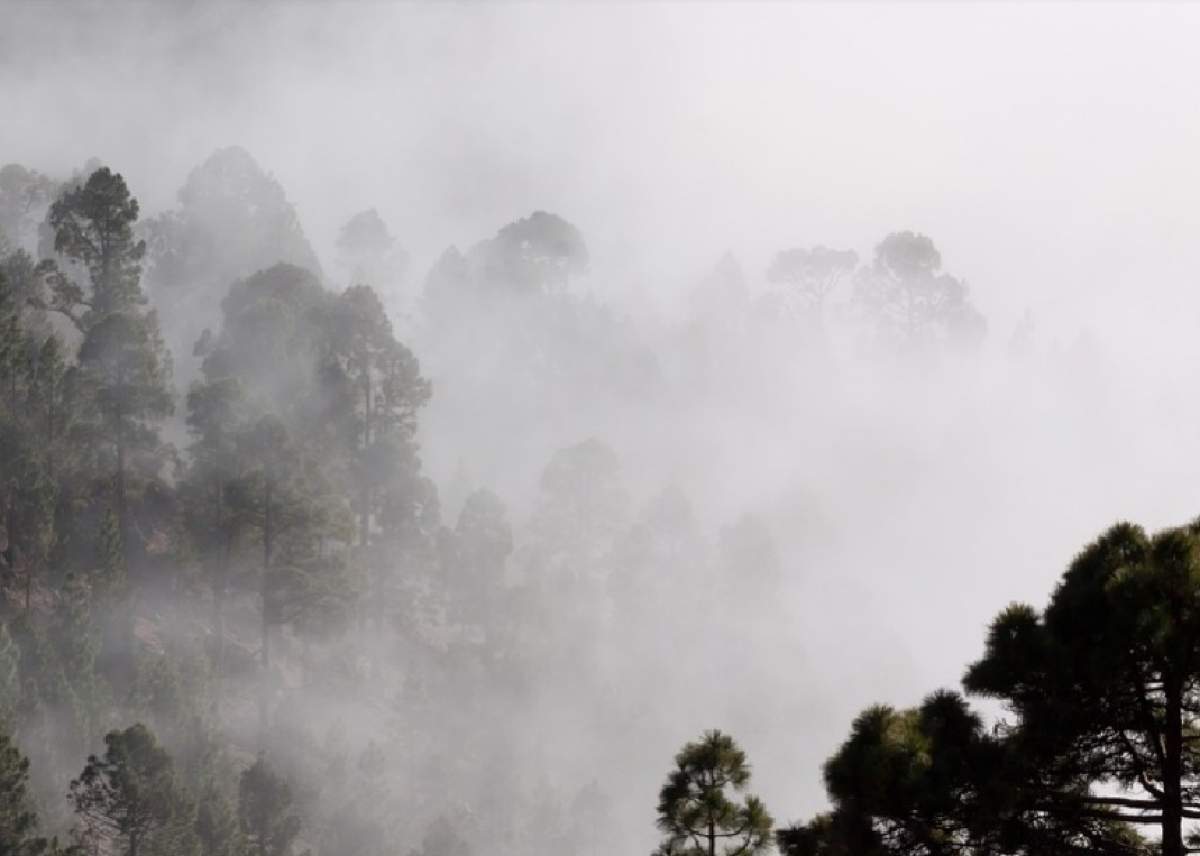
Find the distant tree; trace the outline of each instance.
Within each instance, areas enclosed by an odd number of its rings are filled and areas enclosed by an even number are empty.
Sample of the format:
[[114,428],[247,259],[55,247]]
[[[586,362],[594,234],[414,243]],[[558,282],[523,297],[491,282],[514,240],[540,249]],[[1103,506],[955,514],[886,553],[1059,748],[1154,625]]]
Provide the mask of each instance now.
[[854,285],[854,301],[876,339],[884,345],[909,350],[919,350],[938,345],[974,345],[981,339],[986,329],[986,321],[968,300],[968,288],[964,282],[941,271],[941,256],[931,240],[923,235],[907,231],[889,234],[876,248],[872,265],[859,272]]
[[858,254],[851,250],[836,250],[818,245],[809,249],[795,248],[779,252],[773,259],[767,271],[767,277],[770,282],[785,285],[791,293],[786,297],[798,304],[797,309],[817,327],[823,326],[826,301],[834,290],[853,273],[858,264]]
[[426,314],[435,320],[446,322],[452,321],[464,302],[470,298],[472,286],[469,261],[455,246],[451,246],[442,253],[426,275],[422,296],[422,301]]
[[[621,476],[619,459],[608,445],[596,438],[590,438],[577,444],[558,450],[544,469],[540,481],[542,498],[535,527],[558,548],[570,544],[577,554],[581,551],[593,565],[610,546],[612,538],[623,528],[627,512],[628,498]],[[584,573],[589,569],[576,567],[574,573]]]
[[709,600],[703,586],[690,586],[688,592],[680,592],[664,569],[686,567],[702,574],[706,561],[705,548],[691,501],[678,487],[670,486],[654,496],[627,531],[621,535],[614,548],[613,570],[608,587],[621,616],[642,615],[641,624],[653,628],[657,623],[655,616],[665,602],[680,603],[685,597],[691,605],[682,611],[704,611]]
[[35,252],[38,242],[37,230],[57,190],[55,182],[46,176],[18,164],[9,163],[0,168],[0,253],[7,249]]
[[151,266],[150,279],[154,288],[178,289],[199,282],[224,284],[282,262],[320,273],[317,258],[305,236],[297,215],[279,182],[262,168],[244,148],[233,146],[214,151],[206,160],[191,171],[178,194],[178,210],[157,217],[146,223]]
[[415,451],[413,444],[417,413],[428,401],[432,392],[428,381],[421,377],[419,363],[409,350],[395,338],[383,307],[373,289],[360,285],[351,287],[331,303],[323,328],[329,342],[324,369],[326,378],[332,374],[345,392],[328,396],[336,406],[330,413],[330,421],[341,420],[348,430],[344,438],[354,459],[357,490],[356,510],[359,518],[359,546],[367,547],[372,519],[377,513],[378,493],[394,473],[387,472],[406,451]]
[[190,465],[179,487],[184,525],[212,595],[212,655],[215,683],[211,700],[214,710],[220,710],[225,644],[225,606],[237,561],[242,556],[246,535],[255,527],[248,475],[253,468],[243,441],[247,429],[248,407],[242,385],[236,377],[230,376],[228,361],[210,353],[203,363],[203,379],[193,383],[187,395],[187,424],[193,439],[190,449]]
[[16,722],[16,716],[21,698],[20,652],[6,622],[0,624],[0,731],[11,732]]
[[471,856],[472,850],[468,844],[458,833],[451,822],[446,817],[438,817],[428,827],[422,839],[420,848],[410,851],[409,856]]
[[588,249],[582,234],[576,227],[558,215],[536,210],[532,215],[504,226],[494,238],[474,247],[467,256],[476,276],[485,284],[492,283],[519,293],[552,293],[564,291],[571,275],[587,272],[589,263]]
[[736,330],[750,307],[750,295],[743,266],[733,253],[727,251],[717,261],[699,280],[692,289],[689,296],[692,307],[699,321],[707,325],[720,325],[725,331]]
[[[147,242],[147,287],[158,303],[169,341],[194,342],[205,327],[216,325],[220,315],[219,304],[230,283],[282,263],[300,268],[317,275],[321,273],[320,261],[306,237],[296,211],[279,182],[264,170],[246,150],[236,146],[216,150],[190,173],[178,194],[177,208],[147,220],[142,230]],[[199,365],[185,353],[180,358],[182,379],[190,381]]]
[[771,596],[779,590],[781,563],[777,547],[771,531],[761,519],[751,514],[745,514],[732,524],[723,528],[720,538],[720,567],[725,597],[734,600],[748,597],[752,599]]
[[494,627],[503,620],[499,602],[507,562],[513,550],[513,535],[506,508],[501,499],[489,490],[481,489],[469,494],[459,515],[454,532],[455,556],[450,570],[451,604],[457,618],[467,624],[487,629]]
[[750,769],[744,753],[731,737],[718,731],[708,731],[699,741],[686,744],[675,757],[676,766],[660,791],[657,824],[666,837],[657,852],[661,856],[738,856],[761,853],[771,847],[772,819],[759,798],[749,795],[739,802],[734,796],[745,790],[750,778]]
[[0,274],[6,282],[5,291],[6,311],[16,316],[16,320],[23,330],[40,340],[50,335],[51,329],[48,325],[44,310],[45,301],[44,288],[45,279],[31,255],[21,249],[0,257]]
[[52,287],[51,307],[69,318],[84,335],[79,352],[80,387],[87,395],[81,423],[97,477],[111,481],[112,506],[117,516],[125,561],[128,565],[137,535],[132,524],[129,497],[131,475],[143,481],[156,477],[163,466],[165,449],[157,431],[160,423],[173,412],[170,358],[159,334],[156,315],[143,309],[146,300],[139,283],[145,244],[134,236],[133,228],[139,208],[120,175],[102,167],[91,174],[85,183],[65,192],[50,209],[49,222],[55,233],[55,251],[87,272],[88,289],[77,283],[71,272],[51,265],[45,268]]
[[34,579],[45,574],[58,536],[55,514],[61,491],[55,471],[60,451],[61,423],[56,417],[64,404],[65,369],[61,356],[59,339],[28,306],[38,295],[35,283],[31,283],[31,263],[22,251],[0,260],[0,458],[5,464],[0,470],[0,530],[5,534],[0,555],[0,573],[23,582],[25,609],[30,609]]
[[292,805],[292,793],[288,784],[268,763],[261,754],[254,764],[243,772],[239,781],[238,815],[241,829],[246,841],[249,852],[255,856],[287,856],[292,852],[293,844],[301,829],[302,824]]
[[349,285],[371,285],[380,289],[386,289],[398,282],[404,275],[408,262],[408,256],[390,233],[387,226],[376,210],[372,208],[358,213],[349,219],[342,227],[337,242],[339,262],[350,278]]
[[105,738],[106,752],[103,757],[91,756],[79,777],[70,784],[70,798],[80,823],[78,833],[82,844],[94,852],[142,856],[187,852],[179,836],[180,829],[190,827],[189,808],[176,782],[171,758],[144,725],[137,724],[125,730],[110,732]]
[[383,856],[392,852],[393,840],[386,827],[378,818],[372,816],[368,806],[362,805],[362,800],[351,800],[333,812],[324,826],[320,845],[321,852],[342,854],[342,856]]
[[29,772],[29,763],[5,731],[0,729],[0,854],[7,856],[37,856],[46,851],[49,845],[46,839],[38,836],[38,818],[28,786]]
[[244,849],[236,811],[223,790],[211,782],[207,782],[201,789],[198,796],[195,829],[200,856],[242,856]]

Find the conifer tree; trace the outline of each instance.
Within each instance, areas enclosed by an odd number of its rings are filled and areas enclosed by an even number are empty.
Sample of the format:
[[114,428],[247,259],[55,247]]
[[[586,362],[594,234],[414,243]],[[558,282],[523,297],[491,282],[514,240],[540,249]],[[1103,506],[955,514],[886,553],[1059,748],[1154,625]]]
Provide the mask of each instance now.
[[188,833],[191,823],[191,811],[176,781],[171,758],[148,729],[140,723],[123,730],[110,732],[105,738],[106,752],[102,757],[90,756],[79,777],[71,783],[69,796],[78,818],[77,835],[81,844],[93,852],[122,854],[126,856],[172,856],[189,850],[195,845]]
[[288,856],[292,851],[292,846],[301,829],[301,822],[292,805],[292,793],[289,785],[260,754],[255,763],[243,772],[240,778],[238,812],[240,827],[247,843],[249,853],[255,856]]
[[0,726],[0,854],[7,856],[37,856],[48,849],[48,840],[37,835],[38,819],[28,787],[29,771],[29,762],[14,744],[8,733]]
[[[67,191],[52,206],[47,220],[54,232],[54,246],[65,264],[43,263],[42,270],[51,286],[50,307],[69,318],[83,335],[78,357],[81,378],[80,387],[86,394],[82,437],[89,450],[96,478],[110,483],[111,506],[117,517],[123,559],[127,567],[138,545],[130,509],[131,482],[155,478],[162,466],[164,449],[157,428],[173,410],[170,358],[159,334],[156,314],[145,309],[146,300],[140,281],[145,245],[133,232],[140,208],[120,175],[100,167],[84,183]],[[86,286],[76,280],[86,275]]]
[[745,754],[730,736],[715,730],[705,733],[699,741],[686,744],[675,757],[676,766],[659,792],[658,827],[666,836],[657,853],[662,856],[752,856],[769,848],[771,844],[772,818],[757,796],[747,796],[739,802],[734,795],[745,790],[750,778],[750,770]]

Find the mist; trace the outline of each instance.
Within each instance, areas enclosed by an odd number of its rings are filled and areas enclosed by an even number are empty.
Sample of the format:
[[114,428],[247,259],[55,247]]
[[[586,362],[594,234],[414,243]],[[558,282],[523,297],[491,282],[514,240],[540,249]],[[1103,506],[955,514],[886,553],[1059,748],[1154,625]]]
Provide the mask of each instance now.
[[[1117,520],[1161,530],[1197,517],[1200,223],[1200,115],[1192,105],[1200,9],[1182,4],[262,4],[13,3],[0,10],[0,162],[38,172],[49,188],[0,245],[84,277],[49,225],[52,204],[102,165],[121,175],[140,207],[134,234],[148,242],[140,280],[170,356],[173,411],[151,421],[165,448],[136,496],[146,548],[123,572],[146,594],[112,601],[82,534],[33,571],[5,564],[5,620],[57,626],[69,579],[88,579],[97,644],[108,652],[113,621],[134,627],[127,671],[113,653],[89,725],[9,726],[31,763],[43,827],[67,841],[75,822],[62,795],[108,729],[154,720],[184,779],[191,731],[146,700],[147,661],[225,694],[202,730],[223,760],[198,779],[226,788],[262,752],[288,776],[304,821],[294,852],[428,855],[654,849],[656,795],[679,747],[708,728],[734,734],[752,763],[753,786],[779,825],[803,821],[828,806],[821,768],[866,705],[914,706],[931,690],[956,687],[983,650],[989,621],[1010,602],[1044,603],[1080,548]],[[317,612],[260,619],[275,660],[269,682],[257,671],[260,596],[253,563],[269,528],[248,515],[221,625],[213,619],[204,546],[188,534],[188,486],[201,465],[188,391],[215,378],[211,353],[229,354],[252,403],[300,437],[326,418],[298,405],[310,356],[336,339],[337,298],[371,285],[400,350],[405,388],[394,457],[363,462],[315,435],[297,443],[332,507],[318,554],[340,557]],[[952,296],[929,299],[929,334],[893,327],[871,291],[907,274],[881,250],[892,235],[909,236],[895,259],[936,247],[913,265]],[[254,352],[254,289],[298,294],[288,361]],[[854,254],[817,302],[775,265],[782,251],[817,247]],[[363,510],[356,487],[370,469],[402,472],[404,509]],[[79,333],[44,299],[30,327],[79,347]],[[70,730],[84,751],[67,759],[39,746]],[[532,257],[536,227],[553,232],[547,256]],[[214,690],[179,689],[184,709]],[[370,390],[361,451],[372,439]],[[3,481],[19,480],[15,451]]]

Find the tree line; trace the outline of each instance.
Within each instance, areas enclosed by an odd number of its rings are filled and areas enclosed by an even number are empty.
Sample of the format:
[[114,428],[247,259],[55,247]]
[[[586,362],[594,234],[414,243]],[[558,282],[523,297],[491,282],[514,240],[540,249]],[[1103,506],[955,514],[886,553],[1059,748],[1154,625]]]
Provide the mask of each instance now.
[[[413,351],[396,336],[382,295],[363,280],[398,276],[408,262],[374,211],[352,218],[338,244],[356,284],[331,293],[278,190],[234,150],[198,168],[180,195],[181,209],[146,221],[122,176],[98,164],[59,187],[28,171],[0,170],[0,228],[18,240],[0,258],[0,578],[5,594],[0,653],[4,815],[0,849],[24,852],[79,848],[95,853],[285,856],[302,847],[370,856],[389,848],[384,811],[347,805],[313,819],[318,783],[347,782],[345,749],[305,759],[291,711],[300,685],[334,695],[396,669],[388,658],[408,658],[385,716],[402,718],[411,744],[447,727],[446,701],[486,687],[485,703],[528,695],[543,681],[579,687],[607,639],[603,603],[653,630],[655,606],[668,602],[709,614],[721,600],[756,605],[770,601],[780,571],[769,532],[750,516],[722,531],[718,556],[706,556],[685,498],[667,491],[631,523],[613,451],[595,439],[564,448],[546,465],[530,543],[516,548],[505,505],[486,488],[466,492],[455,526],[443,525],[439,492],[422,470],[417,425],[434,392]],[[849,288],[847,306],[868,322],[872,340],[902,350],[970,345],[982,337],[984,322],[927,237],[906,231],[885,238],[867,266],[854,253],[818,247],[781,252],[767,272],[788,311],[817,331],[838,288]],[[424,283],[431,330],[453,341],[466,315],[504,312],[501,294],[567,321],[565,339],[610,322],[563,297],[589,260],[580,230],[556,215],[537,211],[463,253],[447,250]],[[681,771],[659,809],[670,850],[726,844],[739,856],[767,845],[772,821],[759,801],[720,802],[717,793],[748,781],[744,757],[725,735],[711,734],[681,754]],[[242,180],[259,195],[253,207],[275,213],[239,234],[227,202],[212,187]],[[685,593],[654,577],[655,566],[678,560],[713,569]],[[263,244],[298,262],[268,263],[234,276],[226,258]],[[452,827],[433,823],[422,856],[458,854],[465,846]],[[526,357],[554,376],[570,353],[551,339],[536,340]],[[369,746],[351,763],[360,781],[379,787],[379,754]],[[603,798],[584,788],[571,811],[592,823]],[[715,271],[715,288],[741,288],[736,265]],[[183,395],[174,390],[180,361],[190,361]],[[576,820],[554,820],[560,836]]]

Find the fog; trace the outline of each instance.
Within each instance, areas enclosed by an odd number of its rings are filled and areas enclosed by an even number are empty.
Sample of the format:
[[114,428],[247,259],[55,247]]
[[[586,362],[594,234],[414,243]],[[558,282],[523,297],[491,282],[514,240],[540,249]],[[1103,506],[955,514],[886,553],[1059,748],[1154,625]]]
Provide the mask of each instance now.
[[[1200,111],[1193,110],[1199,8],[1178,4],[379,4],[9,4],[0,9],[0,156],[63,182],[92,158],[123,175],[146,220],[182,208],[178,190],[216,150],[239,146],[281,186],[332,293],[354,284],[337,238],[351,216],[373,207],[406,254],[403,270],[373,284],[433,393],[417,416],[420,465],[438,491],[441,522],[452,530],[470,492],[487,487],[503,500],[514,535],[504,574],[512,591],[557,562],[585,581],[569,591],[547,581],[532,627],[555,653],[515,692],[480,691],[469,668],[445,666],[444,711],[381,710],[411,675],[409,630],[365,633],[378,690],[313,689],[285,714],[322,741],[336,721],[354,758],[371,742],[385,748],[395,853],[417,849],[434,817],[472,816],[459,832],[476,851],[490,845],[484,769],[508,764],[521,774],[497,799],[515,828],[536,827],[539,801],[567,806],[592,782],[611,803],[611,821],[577,848],[652,849],[655,797],[677,748],[709,727],[734,733],[753,763],[753,786],[780,823],[806,819],[826,803],[819,769],[866,704],[915,705],[929,690],[957,685],[995,613],[1013,600],[1042,604],[1075,552],[1116,519],[1160,528],[1196,518],[1200,482],[1198,292],[1200,261]],[[864,344],[851,273],[828,298],[824,333],[805,324],[767,273],[778,251],[818,245],[853,250],[865,270],[886,235],[907,230],[930,237],[987,327],[976,344],[913,354]],[[588,263],[549,303],[523,297],[484,309],[431,302],[426,276],[452,244],[464,253],[535,210],[565,217],[586,239]],[[185,451],[184,394],[201,369],[191,348],[202,327],[220,328],[217,304],[241,268],[164,290],[148,267],[147,286],[175,362],[176,411],[163,432]],[[619,465],[577,519],[563,524],[542,474],[556,452],[595,438]],[[624,549],[639,521],[672,547],[649,555],[644,586],[623,599]],[[743,518],[769,532],[767,554],[720,545]],[[738,565],[775,551],[773,580],[749,584],[762,569]],[[230,713],[229,740],[246,750],[250,727]],[[517,832],[499,849],[528,847]]]

